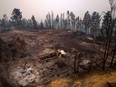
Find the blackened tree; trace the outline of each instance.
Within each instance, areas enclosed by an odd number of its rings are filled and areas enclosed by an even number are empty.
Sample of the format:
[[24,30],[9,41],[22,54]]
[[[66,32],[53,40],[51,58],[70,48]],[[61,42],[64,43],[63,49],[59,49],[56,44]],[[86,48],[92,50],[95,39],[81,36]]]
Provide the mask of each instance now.
[[66,29],[64,27],[66,26],[64,24],[65,16],[63,12],[61,15],[61,21],[62,29]]
[[114,41],[113,39],[114,43],[114,44],[112,48],[112,52],[110,53],[112,53],[112,57],[110,67],[112,67],[113,63],[116,53],[116,15],[115,17],[116,13],[115,15],[116,7],[116,0],[109,0],[111,8],[112,20],[112,25],[113,33]]
[[56,29],[59,29],[59,15],[57,14],[56,18],[55,22],[56,20]]
[[54,14],[52,10],[51,15],[51,29],[55,28],[54,27]]
[[71,12],[67,11],[67,29],[70,29],[70,13]]
[[1,23],[1,27],[4,28],[5,28],[5,22],[4,18],[2,18]]
[[71,28],[74,29],[75,29],[75,16],[73,12],[70,12],[70,16],[71,24],[72,25]]
[[52,24],[51,21],[51,16],[49,12],[46,16],[45,22],[46,26],[46,28],[52,29],[50,28],[52,27],[51,24]]
[[83,20],[85,27],[85,32],[87,35],[90,28],[91,22],[91,14],[90,16],[89,11],[87,11],[84,16]]
[[104,39],[102,46],[99,48],[104,49],[101,53],[100,51],[100,55],[102,59],[103,65],[103,70],[105,70],[105,66],[108,58],[109,56],[111,46],[112,36],[113,29],[112,26],[112,20],[111,11],[108,11],[104,17],[102,25],[102,35]]
[[1,28],[1,24],[2,20],[0,18],[0,26]]
[[6,14],[4,14],[2,19],[1,22],[1,27],[5,29],[9,28],[8,27],[8,18]]
[[100,16],[98,12],[93,12],[91,19],[91,34],[93,35],[94,41],[95,43],[95,39],[99,29],[100,29],[100,20],[101,20]]
[[43,29],[43,22],[42,19],[40,25],[41,29]]
[[33,28],[36,29],[37,29],[37,21],[35,19],[34,14],[31,18],[31,19],[33,23]]

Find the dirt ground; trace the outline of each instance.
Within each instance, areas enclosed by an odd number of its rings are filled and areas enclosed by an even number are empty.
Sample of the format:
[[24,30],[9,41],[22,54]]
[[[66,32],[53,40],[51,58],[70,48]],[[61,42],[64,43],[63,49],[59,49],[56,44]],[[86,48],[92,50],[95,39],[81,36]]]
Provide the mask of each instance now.
[[[114,71],[103,72],[101,71],[96,71],[82,75],[78,76],[75,75],[71,77],[67,77],[61,78],[54,80],[49,83],[45,85],[39,85],[35,87],[110,87],[111,86],[112,87],[116,87],[116,72]],[[110,85],[110,86],[107,84],[107,81]]]
[[[85,35],[84,33],[80,32],[74,32],[70,30],[41,30],[37,32],[35,32],[14,30],[6,33],[2,33],[1,32],[0,37],[5,43],[6,44],[8,44],[12,42],[18,37],[21,41],[21,43],[16,41],[15,44],[18,51],[14,54],[17,59],[24,58],[38,59],[41,56],[54,52],[54,50],[58,50],[59,49],[63,50],[67,53],[73,54],[73,50],[77,50],[83,54],[85,59],[91,59],[95,61],[98,61],[99,56],[98,51],[98,45],[94,43],[92,38]],[[52,81],[50,83],[43,85],[35,86],[38,87],[108,87],[107,84],[108,81],[113,87],[116,87],[116,71],[111,71],[106,73],[102,72],[94,72],[87,74],[82,74],[85,76],[77,76],[60,78]],[[7,49],[7,54],[12,54],[6,46],[6,45],[3,46]],[[2,54],[4,54],[5,50],[4,50]],[[13,55],[7,55],[7,57]],[[22,43],[23,41],[23,45]],[[25,54],[26,52],[26,56]],[[0,69],[2,69],[1,67]]]
[[86,36],[81,32],[78,32],[76,33],[72,31],[68,30],[47,30],[35,32],[24,31],[14,30],[15,31],[11,31],[6,33],[0,34],[0,36],[5,42],[9,42],[12,41],[13,38],[19,37],[26,42],[27,48],[29,52],[32,56],[32,58],[37,58],[38,56],[46,54],[55,49],[61,49],[67,52],[71,52],[73,48],[74,49],[79,50],[79,51],[84,52],[87,54],[91,54],[96,53],[98,47],[97,46],[93,44],[92,38],[90,38]]

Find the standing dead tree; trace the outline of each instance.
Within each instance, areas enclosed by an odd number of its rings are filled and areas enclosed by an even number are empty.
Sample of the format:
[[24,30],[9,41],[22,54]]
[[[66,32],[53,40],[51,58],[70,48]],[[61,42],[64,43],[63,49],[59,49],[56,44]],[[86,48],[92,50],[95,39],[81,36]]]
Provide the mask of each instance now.
[[79,69],[79,65],[81,61],[81,59],[83,56],[83,54],[78,50],[74,50],[75,55],[74,58],[74,63],[73,68],[74,66],[74,72],[75,74],[78,73]]
[[113,28],[112,26],[114,33],[113,37],[115,38],[113,38],[114,40],[113,39],[114,44],[111,51],[113,51],[111,53],[113,54],[111,55],[112,57],[110,65],[111,68],[113,64],[113,63],[116,53],[116,30],[115,26],[116,28],[115,22],[116,24],[116,16],[115,18],[116,13],[115,15],[116,9],[116,1],[114,0],[109,0],[110,2],[112,15],[112,20],[113,18],[112,22],[114,22],[112,24]]
[[[113,48],[112,48],[112,59],[111,59],[110,67],[112,67],[113,66],[113,62],[116,54],[116,41],[115,42]],[[115,35],[116,36],[116,35]],[[116,37],[115,38],[116,38]],[[116,39],[115,40],[116,40]]]
[[[114,15],[113,10],[114,4],[111,3],[114,3],[114,0],[110,0],[111,7],[111,11],[108,11],[104,17],[104,19],[102,25],[102,38],[104,38],[104,41],[102,41],[102,44],[99,44],[99,52],[101,59],[102,57],[103,66],[103,70],[105,70],[106,63],[109,56],[111,52],[111,48],[112,38],[113,40],[112,36],[114,31],[113,31],[115,24],[115,22],[113,18],[114,18],[113,15]],[[113,60],[112,58],[112,60],[111,63]],[[101,51],[102,49],[102,53]]]
[[74,73],[77,73],[78,71],[78,67],[77,69],[78,65],[77,64],[78,60],[77,62],[78,56],[78,51],[75,51],[74,64]]
[[[105,40],[101,42],[103,43],[98,46],[102,45],[101,46],[100,48],[99,46],[100,52],[99,50],[100,54],[101,58],[102,58],[103,66],[103,70],[105,70],[105,66],[108,58],[109,56],[111,46],[112,32],[112,20],[111,13],[109,10],[104,17],[104,19],[102,25],[102,36],[104,39]],[[102,53],[101,51],[102,48]]]

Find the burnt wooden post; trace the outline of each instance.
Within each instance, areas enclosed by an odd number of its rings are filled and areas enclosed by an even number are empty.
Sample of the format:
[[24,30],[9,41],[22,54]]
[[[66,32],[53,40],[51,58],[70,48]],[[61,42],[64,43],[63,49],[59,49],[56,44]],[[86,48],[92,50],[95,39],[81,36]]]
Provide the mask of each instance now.
[[78,52],[80,51],[75,51],[76,55],[75,53],[74,62],[74,73],[78,73],[79,69],[79,64],[81,61],[82,55],[83,57],[82,53]]

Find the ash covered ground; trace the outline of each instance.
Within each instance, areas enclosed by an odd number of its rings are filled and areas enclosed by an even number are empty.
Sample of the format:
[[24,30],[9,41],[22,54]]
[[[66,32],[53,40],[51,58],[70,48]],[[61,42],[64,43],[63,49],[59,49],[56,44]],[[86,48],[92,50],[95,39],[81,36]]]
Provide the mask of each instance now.
[[[11,87],[14,86],[23,86],[27,87],[31,86],[35,86],[39,84],[43,84],[52,80],[56,78],[66,76],[73,75],[75,72],[75,66],[76,68],[76,72],[79,73],[88,72],[92,70],[96,69],[100,67],[101,60],[99,56],[98,49],[98,45],[94,43],[93,38],[90,37],[81,32],[76,32],[69,30],[41,30],[37,32],[36,32],[13,30],[14,31],[8,31],[10,32],[0,34],[0,63],[1,61],[0,67],[0,71],[1,71],[0,75],[2,83],[7,82]],[[57,54],[58,50],[65,52],[65,55],[63,56],[59,54]],[[74,65],[76,56],[77,56],[77,61],[76,66]]]

